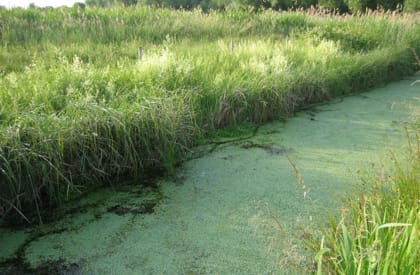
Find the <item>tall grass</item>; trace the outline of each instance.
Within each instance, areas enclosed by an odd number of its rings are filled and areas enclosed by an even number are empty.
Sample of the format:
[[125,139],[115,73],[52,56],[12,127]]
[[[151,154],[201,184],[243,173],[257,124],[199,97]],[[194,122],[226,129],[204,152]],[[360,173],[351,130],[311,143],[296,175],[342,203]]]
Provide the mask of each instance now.
[[385,176],[384,172],[376,179],[371,179],[366,183],[368,189],[355,200],[349,200],[346,204],[346,210],[339,221],[332,218],[329,226],[325,229],[321,244],[317,248],[316,243],[312,243],[312,248],[318,252],[316,257],[318,274],[326,273],[339,274],[418,274],[420,270],[420,240],[419,236],[420,206],[420,150],[419,127],[414,125],[414,130],[407,130],[409,140],[407,158],[403,160],[394,159],[396,168],[392,176]]
[[242,10],[232,10],[228,12],[219,12],[213,11],[205,13],[198,9],[192,11],[163,9],[157,9],[149,7],[141,6],[137,7],[129,7],[91,8],[84,10],[63,8],[59,9],[23,9],[1,10],[0,14],[2,18],[2,45],[35,45],[48,42],[55,44],[82,43],[90,42],[102,44],[120,44],[130,41],[141,41],[147,43],[162,43],[168,34],[174,39],[183,39],[187,38],[196,41],[208,41],[227,36],[241,37],[254,36],[263,36],[275,34],[288,34],[296,30],[301,30],[311,26],[309,18],[301,13],[287,13],[281,16],[274,12],[270,11],[257,15]]
[[[365,188],[356,200],[352,198],[345,202],[345,206],[340,220],[330,217],[330,224],[323,229],[323,235],[320,245],[317,240],[311,239],[307,244],[317,253],[315,260],[317,267],[317,274],[327,273],[338,274],[416,274],[420,273],[420,236],[419,232],[420,220],[420,126],[418,116],[418,111],[415,111],[412,125],[405,125],[407,141],[407,149],[406,153],[393,154],[394,170],[388,171],[382,170],[376,178],[370,178],[364,181]],[[420,64],[417,54],[414,52],[418,64]]]
[[[416,18],[382,14],[345,18],[318,14],[265,12],[254,14],[238,11],[204,14],[199,11],[176,11],[138,7],[137,8],[87,9],[83,12],[72,9],[34,10],[0,10],[2,29],[0,59],[0,204],[5,216],[28,216],[35,208],[41,221],[43,210],[53,208],[62,202],[99,184],[116,182],[123,178],[142,178],[158,172],[173,173],[175,165],[200,137],[211,134],[214,129],[249,121],[259,123],[286,116],[307,104],[373,87],[412,73],[418,68],[413,63],[413,49],[419,51],[420,27]],[[144,46],[146,52],[141,60],[136,60],[137,46]]]

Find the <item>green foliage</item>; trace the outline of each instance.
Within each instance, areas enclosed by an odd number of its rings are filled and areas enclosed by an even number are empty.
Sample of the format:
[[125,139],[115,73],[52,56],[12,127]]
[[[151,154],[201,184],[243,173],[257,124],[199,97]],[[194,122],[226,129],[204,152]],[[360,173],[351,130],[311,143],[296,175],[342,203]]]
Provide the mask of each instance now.
[[342,13],[347,12],[348,12],[348,8],[345,2],[345,0],[319,0],[318,3],[318,5],[322,8],[330,10],[337,10]]
[[[398,10],[402,4],[407,7],[404,11],[415,11],[419,10],[419,0],[140,0],[139,3],[143,5],[151,5],[151,6],[191,9],[199,7],[206,11],[213,9],[243,9],[256,11],[265,9],[282,10],[295,9],[302,8],[306,9],[317,6],[321,7],[325,9],[334,10],[344,13],[350,11],[353,13],[364,12],[368,9],[375,10],[378,8],[388,10]],[[107,1],[105,0],[89,0],[92,1]],[[115,0],[107,0],[111,3]]]
[[86,0],[85,2],[87,6],[105,7],[109,7],[115,5],[120,2],[117,0]]
[[399,26],[391,22],[386,22],[388,18],[375,18],[366,18],[365,21],[366,24],[363,29],[356,25],[348,21],[334,22],[328,22],[319,28],[313,30],[312,32],[326,39],[337,41],[339,42],[342,49],[346,51],[352,52],[369,51],[376,48],[385,47],[390,43],[396,43],[399,38],[398,34],[399,30]]
[[81,2],[77,2],[73,4],[73,8],[77,10],[78,9],[82,10],[83,11],[85,10],[86,6],[86,4]]
[[311,6],[315,6],[317,4],[317,0],[293,0],[292,2],[293,4],[292,8],[302,8],[307,9],[311,7]]
[[[404,0],[344,0],[345,4],[347,5],[349,10],[353,13],[355,13],[359,12],[363,13],[368,9],[372,10],[376,10],[378,8],[386,10],[395,10],[401,6],[403,1]],[[409,2],[412,0],[405,0],[405,2]]]
[[121,1],[124,5],[125,6],[133,6],[137,5],[137,0],[121,0]]
[[[414,19],[383,15],[343,18],[292,12],[278,13],[270,10],[254,13],[233,9],[224,12],[178,11],[138,6],[134,7],[89,8],[31,9],[0,10],[2,21],[0,91],[0,205],[10,219],[23,214],[31,221],[30,210],[38,210],[40,220],[42,212],[99,184],[114,182],[127,177],[143,179],[152,173],[173,173],[175,166],[198,139],[217,129],[233,126],[243,122],[260,123],[291,114],[300,107],[346,93],[357,92],[411,73],[415,70],[411,48],[418,49],[419,25],[412,23]],[[139,45],[145,49],[141,60],[136,59]]]
[[349,10],[351,13],[364,12],[368,6],[368,2],[370,3],[374,1],[368,0],[344,0],[346,5],[348,6]]
[[337,223],[335,219],[331,219],[330,226],[326,229],[317,255],[318,269],[319,275],[323,272],[338,274],[417,274],[420,270],[420,240],[418,236],[420,213],[419,203],[420,195],[420,146],[418,137],[419,129],[414,126],[414,133],[408,135],[409,143],[407,165],[402,166],[400,162],[395,159],[397,169],[394,175],[387,178],[382,177],[365,182],[367,190],[360,195],[358,200],[352,199],[346,202],[347,211],[343,215],[341,221]]
[[351,13],[364,12],[368,9],[376,10],[378,8],[382,8],[386,10],[397,10],[402,4],[404,7],[404,11],[411,12],[418,11],[420,8],[419,0],[86,0],[86,5],[100,7],[109,7],[117,5],[132,6],[137,4],[158,7],[166,7],[178,9],[193,9],[199,7],[205,11],[213,9],[241,9],[250,10],[249,7],[254,11],[266,9],[281,10],[304,8],[306,9],[317,6],[331,10],[336,10],[342,13],[350,11]]
[[376,3],[376,7],[373,8],[377,8],[378,6],[386,10],[396,10],[398,6],[401,6],[403,2],[402,0],[377,0]]
[[406,0],[404,1],[403,10],[406,12],[419,12],[420,10],[420,1],[416,0]]

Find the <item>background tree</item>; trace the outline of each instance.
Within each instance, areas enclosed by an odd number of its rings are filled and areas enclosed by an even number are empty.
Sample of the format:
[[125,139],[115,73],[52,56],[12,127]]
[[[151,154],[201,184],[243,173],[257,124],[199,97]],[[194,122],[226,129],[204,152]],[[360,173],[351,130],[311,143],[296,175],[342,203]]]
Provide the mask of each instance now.
[[413,12],[420,11],[420,1],[418,0],[405,0],[403,7],[403,10],[406,12]]
[[86,6],[86,4],[81,2],[77,2],[73,4],[73,8],[76,9],[85,10]]
[[86,0],[85,2],[87,6],[107,7],[114,5],[115,5],[119,2],[116,0]]
[[342,13],[347,12],[348,12],[348,8],[344,1],[342,0],[318,0],[318,6],[329,10],[337,10]]
[[132,6],[137,5],[137,2],[139,1],[135,0],[121,0],[121,1],[124,5],[125,6]]
[[286,10],[292,8],[309,8],[312,6],[318,6],[332,10],[337,10],[342,13],[347,12],[355,13],[358,12],[364,12],[368,9],[376,9],[381,6],[386,10],[394,10],[402,5],[405,12],[414,12],[420,10],[420,0],[86,0],[86,5],[90,6],[109,7],[107,6],[118,5],[130,6],[137,5],[147,5],[161,7],[165,7],[177,9],[193,9],[199,7],[206,11],[212,9],[219,9],[236,8],[245,9],[251,6],[256,10],[263,9]]

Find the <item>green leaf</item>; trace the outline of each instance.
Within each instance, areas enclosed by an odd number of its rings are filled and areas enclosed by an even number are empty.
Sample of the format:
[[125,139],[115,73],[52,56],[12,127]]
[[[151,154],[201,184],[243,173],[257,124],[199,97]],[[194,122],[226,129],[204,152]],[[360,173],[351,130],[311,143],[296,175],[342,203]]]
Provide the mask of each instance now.
[[412,225],[413,224],[405,223],[387,223],[382,225],[377,228],[378,230],[381,229],[385,228],[398,227],[408,227]]

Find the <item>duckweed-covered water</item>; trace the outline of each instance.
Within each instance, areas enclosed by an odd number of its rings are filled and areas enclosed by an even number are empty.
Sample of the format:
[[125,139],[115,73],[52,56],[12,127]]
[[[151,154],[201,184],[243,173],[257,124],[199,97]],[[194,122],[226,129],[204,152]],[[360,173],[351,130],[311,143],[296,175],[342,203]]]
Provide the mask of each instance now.
[[381,166],[389,164],[391,153],[403,150],[406,142],[403,124],[412,120],[420,108],[420,85],[410,86],[412,79],[399,82],[362,94],[335,100],[330,103],[303,111],[285,122],[276,122],[261,126],[247,137],[221,139],[193,150],[198,151],[209,150],[207,154],[186,162],[178,171],[174,180],[161,180],[153,187],[118,185],[92,193],[69,207],[63,218],[54,223],[26,230],[0,229],[0,273],[20,273],[41,271],[50,273],[79,274],[241,274],[296,273],[312,270],[311,254],[303,248],[302,241],[310,234],[317,234],[316,228],[327,222],[327,217],[340,212],[340,198],[352,196],[363,176],[383,176]]

